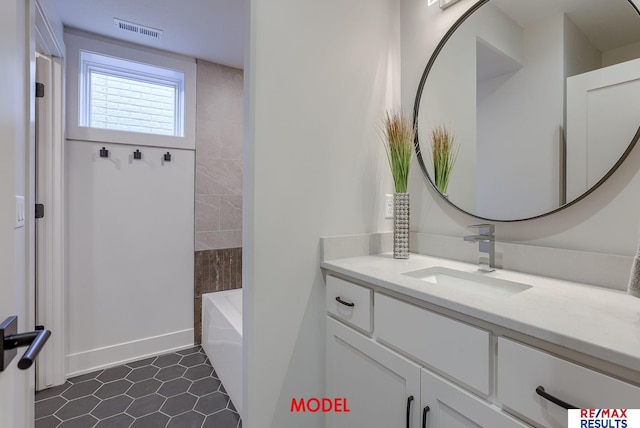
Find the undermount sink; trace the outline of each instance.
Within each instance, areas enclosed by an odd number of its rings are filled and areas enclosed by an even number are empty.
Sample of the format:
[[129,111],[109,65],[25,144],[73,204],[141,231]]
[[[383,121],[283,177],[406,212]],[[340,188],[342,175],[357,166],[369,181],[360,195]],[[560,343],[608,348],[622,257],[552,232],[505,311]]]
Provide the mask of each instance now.
[[514,295],[533,287],[530,285],[496,278],[480,274],[465,272],[442,267],[432,267],[413,271],[405,272],[404,275],[424,281],[431,284],[435,284],[440,286],[474,294],[480,294],[493,297],[506,297]]

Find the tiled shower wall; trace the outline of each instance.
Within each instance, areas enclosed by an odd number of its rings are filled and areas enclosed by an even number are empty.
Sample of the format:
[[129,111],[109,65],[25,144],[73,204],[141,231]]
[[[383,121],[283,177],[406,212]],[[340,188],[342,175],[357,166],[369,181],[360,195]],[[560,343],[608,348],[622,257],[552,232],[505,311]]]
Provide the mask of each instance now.
[[195,261],[194,308],[195,342],[200,344],[201,334],[201,294],[241,287],[242,200],[242,175],[243,71],[198,59],[197,67],[196,171],[195,186]]

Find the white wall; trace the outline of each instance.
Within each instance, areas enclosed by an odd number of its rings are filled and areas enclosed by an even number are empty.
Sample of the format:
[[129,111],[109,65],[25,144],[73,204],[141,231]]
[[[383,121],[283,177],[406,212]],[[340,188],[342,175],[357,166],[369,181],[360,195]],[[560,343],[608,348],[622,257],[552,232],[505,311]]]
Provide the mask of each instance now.
[[[68,300],[67,323],[67,375],[71,376],[193,345],[194,242],[195,102],[196,60],[81,33],[67,32],[65,36],[66,47],[67,119],[66,163]],[[78,60],[80,48],[165,67],[185,72],[185,103],[184,138],[82,127],[78,126]],[[99,149],[104,146],[109,150],[109,158],[99,158]],[[142,160],[132,160],[135,149],[142,151]],[[173,155],[170,162],[163,162],[163,155],[168,151]]]
[[637,42],[607,51],[602,53],[602,66],[607,66],[638,58],[640,57],[640,42]]
[[596,48],[582,31],[565,15],[564,18],[564,64],[564,78],[568,77],[597,69],[602,67],[603,54]]
[[392,0],[368,0],[309,2],[294,0],[251,0],[249,46],[245,65],[245,125],[243,213],[244,364],[245,424],[250,427],[311,428],[324,426],[322,414],[290,414],[291,397],[316,397],[324,394],[325,329],[324,282],[319,266],[319,240],[320,236],[370,232],[391,227],[390,222],[382,219],[383,194],[393,189],[379,130],[385,108],[399,104],[399,4]]
[[[67,360],[69,376],[193,345],[194,151],[75,141],[67,141],[68,253],[68,353]],[[109,150],[109,158],[98,157],[99,149],[104,146]],[[142,160],[133,160],[132,153],[136,148],[142,152]],[[171,151],[171,162],[163,162],[162,155]]]
[[[524,222],[508,223],[497,223],[496,234],[498,240],[569,249],[624,255],[632,255],[635,251],[638,239],[637,233],[640,216],[640,200],[637,196],[640,192],[640,150],[635,149],[616,173],[602,186],[586,199],[554,215]],[[473,4],[474,0],[464,0],[443,11],[434,6],[428,8],[422,0],[401,0],[402,28],[402,97],[405,108],[412,105],[420,76],[428,58],[440,38],[451,23]],[[410,179],[410,191],[412,195],[412,230],[440,235],[460,237],[468,233],[466,226],[478,222],[475,218],[465,215],[438,198],[425,182],[420,170],[414,167]]]
[[560,128],[564,121],[563,104],[564,92],[562,39],[563,35],[563,16],[558,14],[522,29],[522,68],[506,77],[499,77],[484,83],[493,87],[478,103],[478,136],[477,159],[479,164],[477,177],[478,191],[477,212],[480,216],[490,218],[518,218],[529,217],[557,207],[558,197]]

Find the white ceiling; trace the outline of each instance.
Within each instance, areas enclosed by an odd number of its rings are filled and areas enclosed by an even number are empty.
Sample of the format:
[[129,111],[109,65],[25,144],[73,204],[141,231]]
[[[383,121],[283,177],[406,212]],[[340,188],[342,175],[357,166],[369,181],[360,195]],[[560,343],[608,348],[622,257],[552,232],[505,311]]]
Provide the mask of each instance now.
[[509,0],[491,0],[491,2],[508,15],[523,28],[554,14],[564,12],[575,25],[579,27],[595,46],[602,52],[640,41],[640,18],[627,0],[523,0],[519,1]]
[[[238,68],[243,68],[244,0],[51,0],[65,26],[71,27],[109,37],[202,59]],[[156,40],[138,34],[117,29],[113,22],[114,18],[130,21],[137,24],[163,30],[162,40]]]
[[[243,69],[243,44],[245,29],[244,0],[51,0],[66,27],[71,27],[106,36]],[[539,0],[533,1],[491,0],[524,27],[540,18],[540,14],[562,10],[584,31],[594,44],[603,51],[638,40],[638,18],[626,0]],[[158,40],[117,29],[113,23],[114,17],[164,31],[162,39]]]

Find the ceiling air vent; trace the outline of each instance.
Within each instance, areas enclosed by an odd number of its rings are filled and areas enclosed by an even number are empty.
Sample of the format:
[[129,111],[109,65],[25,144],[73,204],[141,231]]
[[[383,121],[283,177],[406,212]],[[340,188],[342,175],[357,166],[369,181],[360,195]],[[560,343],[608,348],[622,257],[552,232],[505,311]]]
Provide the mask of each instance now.
[[130,22],[115,18],[114,19],[114,25],[118,28],[122,30],[140,34],[146,36],[157,39],[161,39],[162,37],[163,31],[158,29],[153,28],[144,26]]

